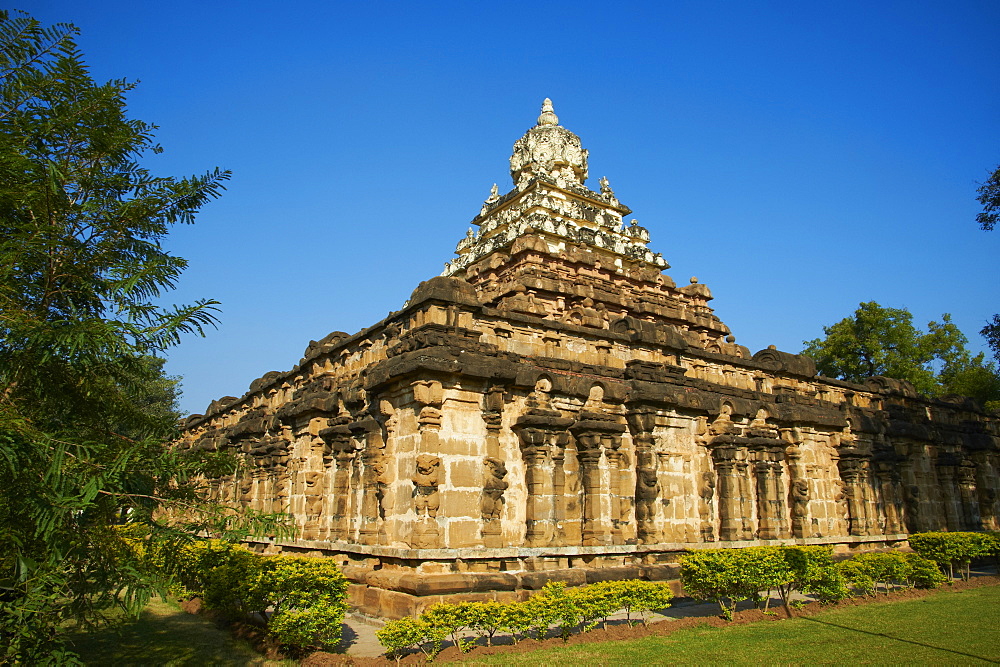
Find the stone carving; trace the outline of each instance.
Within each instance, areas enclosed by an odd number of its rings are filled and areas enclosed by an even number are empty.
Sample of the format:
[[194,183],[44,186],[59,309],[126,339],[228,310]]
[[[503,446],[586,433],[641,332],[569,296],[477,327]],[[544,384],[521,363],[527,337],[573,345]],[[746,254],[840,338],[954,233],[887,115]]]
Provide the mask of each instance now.
[[332,554],[347,565],[354,604],[371,614],[417,614],[430,599],[517,597],[549,576],[598,578],[658,576],[682,549],[713,541],[721,548],[748,541],[831,544],[840,551],[898,546],[908,530],[1000,529],[1000,422],[970,401],[921,396],[907,383],[878,377],[859,385],[816,376],[815,361],[771,348],[751,354],[713,312],[711,290],[695,278],[680,287],[664,272],[669,263],[649,247],[651,228],[637,223],[603,177],[594,192],[586,185],[589,155],[546,102],[535,126],[516,142],[511,159],[512,190],[494,186],[442,274],[420,284],[400,310],[352,336],[339,331],[309,343],[301,360],[287,371],[265,373],[242,397],[226,396],[185,421],[178,449],[231,453],[247,463],[238,473],[205,480],[205,492],[238,508],[289,512],[300,530],[292,542],[260,536],[256,547]]
[[484,546],[489,547],[499,547],[503,545],[502,530],[500,523],[505,502],[504,493],[509,485],[505,478],[508,472],[502,461],[491,456],[484,459],[486,471],[484,483],[481,509],[483,524],[482,531]]
[[709,542],[715,541],[713,502],[715,498],[715,491],[716,485],[714,472],[706,471],[701,474],[699,486],[700,509],[701,524],[700,531],[702,541]]
[[600,188],[601,190],[601,194],[609,197],[614,195],[614,193],[610,186],[609,180],[605,177],[601,177],[599,181]]
[[441,481],[440,476],[441,457],[423,454],[417,457],[416,466],[416,474],[412,479],[414,486],[414,508],[418,516],[436,517],[440,504],[438,493],[438,487]]
[[488,456],[485,460],[487,470],[483,496],[482,515],[484,520],[495,520],[501,518],[504,502],[503,493],[508,488],[508,484],[504,479],[508,472],[502,461]]
[[649,467],[638,468],[637,475],[636,500],[636,519],[639,525],[639,539],[641,543],[657,543],[657,532],[655,524],[656,514],[656,506],[661,494],[661,486],[658,479],[656,469]]

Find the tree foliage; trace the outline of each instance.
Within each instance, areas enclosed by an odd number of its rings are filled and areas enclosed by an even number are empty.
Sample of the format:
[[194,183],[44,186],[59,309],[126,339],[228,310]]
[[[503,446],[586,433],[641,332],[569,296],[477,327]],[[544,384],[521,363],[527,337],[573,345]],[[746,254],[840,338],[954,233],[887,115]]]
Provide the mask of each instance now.
[[205,299],[189,305],[162,307],[159,300],[176,282],[187,263],[163,249],[162,242],[172,224],[191,222],[199,208],[219,195],[229,174],[219,170],[185,178],[153,176],[142,160],[162,149],[152,140],[155,126],[127,117],[125,96],[135,85],[122,80],[99,84],[91,77],[73,40],[77,30],[67,23],[46,27],[23,13],[0,11],[0,542],[0,661],[41,662],[61,655],[59,636],[69,621],[96,623],[110,607],[123,606],[135,613],[169,568],[147,567],[116,524],[126,520],[142,525],[141,541],[171,544],[196,530],[225,531],[234,524],[231,512],[203,502],[193,480],[206,461],[178,455],[162,444],[176,429],[175,382],[164,376],[158,354],[189,333],[200,334],[215,321],[216,302]]
[[992,230],[1000,218],[1000,165],[990,175],[986,182],[979,184],[977,201],[983,206],[983,210],[978,214],[976,219],[983,230]]
[[991,406],[993,402],[1000,400],[1000,378],[993,363],[985,361],[983,354],[973,356],[966,348],[967,339],[945,313],[941,322],[929,321],[926,332],[914,327],[911,313],[905,309],[884,307],[875,302],[860,303],[854,314],[829,327],[824,327],[825,338],[805,341],[803,353],[815,358],[820,374],[861,383],[868,377],[883,376],[909,381],[920,392],[931,395],[959,394],[976,398]]
[[980,334],[987,340],[987,343],[992,350],[997,363],[1000,364],[1000,314],[995,314],[989,323],[980,330]]
[[[977,215],[976,220],[983,230],[993,230],[1000,216],[1000,165],[990,175],[986,182],[981,184],[977,191],[979,195],[977,199],[984,209]],[[994,314],[991,320],[980,330],[980,334],[986,339],[997,363],[1000,364],[1000,314]]]

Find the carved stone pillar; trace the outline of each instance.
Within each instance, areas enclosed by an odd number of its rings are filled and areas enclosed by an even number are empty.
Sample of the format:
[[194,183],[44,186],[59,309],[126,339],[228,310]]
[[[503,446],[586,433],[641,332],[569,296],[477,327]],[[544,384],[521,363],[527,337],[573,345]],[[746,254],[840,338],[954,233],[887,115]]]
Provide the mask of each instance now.
[[950,455],[941,455],[937,464],[937,476],[943,509],[944,517],[948,531],[962,531],[962,524],[960,506],[960,499],[958,491],[958,462]]
[[838,466],[844,486],[844,497],[847,506],[848,534],[859,536],[869,534],[869,522],[863,486],[867,473],[867,460],[859,456],[851,455],[842,455],[838,462]]
[[905,531],[905,526],[903,522],[902,509],[903,504],[901,482],[900,476],[892,461],[880,461],[875,463],[875,474],[878,482],[882,503],[883,512],[885,517],[885,534],[897,534]]
[[975,467],[976,490],[981,530],[1000,530],[1000,524],[997,520],[997,502],[998,498],[997,485],[998,471],[994,465],[995,455],[991,455],[987,452],[975,452],[973,456]]
[[305,508],[305,513],[302,537],[307,540],[316,540],[321,538],[321,525],[323,501],[325,489],[323,473],[318,471],[307,471],[303,474],[304,488],[303,492]]
[[[625,425],[604,418],[600,415],[581,412],[581,419],[574,424],[570,430],[576,440],[584,491],[584,503],[582,540],[584,545],[602,545],[614,543],[616,527],[618,543],[622,540],[620,522],[620,502],[615,502],[614,493],[615,487],[620,491],[620,483],[617,451]],[[601,467],[602,453],[609,450],[609,485],[605,487]]]
[[557,506],[558,518],[561,522],[559,530],[563,545],[581,545],[583,517],[582,511],[583,499],[579,460],[576,444],[567,434],[565,447],[558,448],[556,461],[558,465],[555,483],[562,486],[562,496],[557,498]]
[[699,497],[700,533],[703,542],[715,542],[714,514],[714,507],[716,495],[716,474],[711,471],[703,471],[700,476],[698,488]]
[[416,548],[437,548],[441,546],[441,528],[437,519],[440,502],[438,487],[441,482],[441,460],[436,454],[440,449],[441,407],[443,399],[443,387],[440,381],[418,381],[413,384],[414,403],[419,407],[417,418],[419,434],[419,454],[416,461],[416,475],[412,480],[414,484],[413,499],[417,521],[413,529],[410,544]]
[[596,545],[609,544],[611,541],[609,524],[605,519],[602,505],[605,495],[602,491],[600,462],[602,457],[601,441],[600,434],[596,432],[574,433],[578,451],[584,494],[582,536],[584,545]]
[[503,387],[496,386],[488,388],[483,401],[483,418],[486,428],[486,457],[498,458],[500,454],[499,435],[501,431],[505,391]]
[[635,511],[637,527],[637,539],[640,544],[650,544],[662,541],[662,533],[659,529],[657,512],[662,490],[659,478],[657,458],[654,448],[655,440],[653,433],[656,421],[656,413],[653,409],[641,407],[630,412],[627,417],[635,449],[636,466]]
[[969,531],[980,530],[981,520],[976,492],[976,468],[971,460],[963,460],[962,464],[958,469],[958,476],[957,483],[959,492],[962,526],[962,530]]
[[627,467],[626,463],[627,458],[621,450],[622,440],[618,434],[602,434],[601,443],[606,455],[609,465],[609,495],[611,504],[610,511],[610,519],[612,531],[612,544],[625,544],[624,532],[628,519],[632,492],[627,499],[623,495],[622,477]]
[[333,480],[326,498],[329,504],[329,515],[328,536],[330,540],[339,541],[348,540],[350,470],[356,452],[349,428],[346,424],[340,423],[322,429],[318,434],[325,444],[323,458],[327,467],[333,467]]
[[547,546],[552,539],[555,527],[552,464],[552,451],[553,445],[549,443],[549,433],[540,429],[522,429],[519,433],[522,444],[522,454],[526,467],[525,472],[528,497],[526,511],[526,532],[525,542],[528,547]]
[[756,447],[754,467],[756,482],[758,525],[757,534],[760,540],[783,539],[790,536],[786,514],[782,461],[784,453],[783,446],[766,445]]
[[741,535],[739,539],[747,540],[753,539],[756,533],[754,522],[755,506],[755,481],[751,477],[751,464],[748,458],[748,453],[746,449],[741,449],[735,464],[736,473],[738,482],[738,492],[737,505],[741,528]]
[[500,457],[499,436],[502,424],[505,391],[503,387],[493,386],[488,389],[483,400],[483,419],[486,429],[486,455],[483,471],[484,480],[481,511],[483,543],[485,547],[492,548],[504,546],[501,521],[505,501],[504,494],[509,485],[505,478],[508,472]]
[[386,470],[385,451],[385,443],[382,436],[380,423],[370,417],[351,425],[352,434],[362,439],[364,443],[360,458],[362,466],[361,482],[360,524],[358,528],[358,540],[361,544],[372,545],[377,544],[380,525],[384,518],[380,504],[383,496]]
[[[554,523],[556,528],[551,545],[558,546],[567,544],[565,529],[565,523],[567,519],[566,474],[565,465],[566,451],[564,446],[557,446],[552,449],[553,473]],[[568,436],[563,439],[568,440]]]
[[266,492],[266,473],[259,459],[252,458],[251,463],[252,467],[250,473],[252,479],[250,507],[255,510],[259,511],[263,510],[263,505]]
[[528,494],[526,512],[526,533],[525,542],[528,547],[548,546],[556,534],[554,489],[553,450],[565,444],[565,430],[572,423],[572,419],[560,417],[558,412],[546,410],[536,410],[519,418],[514,427],[520,441],[525,468],[526,485]]
[[731,541],[743,539],[743,520],[741,514],[741,475],[738,468],[740,451],[737,447],[730,445],[715,445],[712,449],[712,455],[717,478],[716,487],[716,497],[718,501],[719,523],[719,540],[724,541]]
[[801,445],[803,438],[800,429],[782,429],[782,435],[789,444],[786,449],[786,453],[789,463],[790,482],[789,493],[791,536],[795,538],[803,538],[811,536],[810,513],[811,488],[803,460],[803,451]]

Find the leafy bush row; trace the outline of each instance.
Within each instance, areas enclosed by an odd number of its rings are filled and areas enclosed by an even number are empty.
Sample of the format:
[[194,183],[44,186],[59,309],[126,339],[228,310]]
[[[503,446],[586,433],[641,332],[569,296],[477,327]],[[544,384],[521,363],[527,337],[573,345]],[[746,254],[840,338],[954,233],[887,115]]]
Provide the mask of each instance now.
[[737,603],[744,600],[751,600],[766,612],[772,592],[776,591],[783,602],[786,612],[791,615],[792,597],[796,593],[813,595],[822,602],[833,602],[849,597],[852,589],[864,595],[874,595],[881,585],[886,591],[897,586],[931,588],[941,585],[947,580],[933,562],[917,554],[889,553],[866,553],[839,563],[833,561],[831,548],[823,546],[767,546],[736,549],[715,549],[692,552],[681,559],[681,581],[687,593],[695,598],[718,603],[725,618],[732,620]]
[[954,573],[957,568],[963,579],[968,580],[971,561],[989,556],[1000,557],[1000,532],[928,532],[910,535],[908,543],[915,552],[947,569],[950,577],[954,578]]
[[[647,612],[668,607],[673,596],[667,583],[631,580],[602,582],[569,589],[562,583],[550,582],[536,595],[523,602],[503,603],[494,601],[480,602],[438,603],[429,608],[416,618],[408,617],[387,622],[376,634],[387,653],[399,660],[407,651],[420,651],[431,659],[439,653],[448,638],[464,652],[471,650],[480,638],[490,645],[497,633],[510,634],[515,643],[526,637],[543,638],[554,625],[564,639],[573,633],[589,631],[607,620],[613,614],[624,611],[630,624],[635,616],[645,623]],[[475,633],[474,637],[465,636],[469,631]]]
[[207,540],[188,545],[181,552],[179,575],[181,582],[190,593],[201,596],[206,608],[220,611],[232,617],[258,618],[265,623],[269,635],[285,646],[299,650],[340,642],[344,615],[346,611],[347,581],[334,562],[323,558],[285,556],[262,556],[240,545],[216,540]]

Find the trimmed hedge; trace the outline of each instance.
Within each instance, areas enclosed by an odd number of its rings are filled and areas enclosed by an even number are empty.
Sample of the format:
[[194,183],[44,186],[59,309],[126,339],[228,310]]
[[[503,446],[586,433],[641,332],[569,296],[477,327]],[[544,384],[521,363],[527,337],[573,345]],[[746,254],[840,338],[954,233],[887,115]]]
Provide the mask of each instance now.
[[875,595],[880,587],[886,592],[898,587],[934,588],[947,581],[932,561],[913,553],[864,553],[839,563],[833,561],[831,548],[822,546],[795,546],[775,547],[767,546],[738,549],[716,549],[692,552],[681,558],[681,580],[686,592],[695,598],[718,603],[725,618],[731,620],[738,602],[749,599],[766,611],[771,592],[776,591],[782,600],[787,614],[791,615],[791,599],[794,592],[812,595],[825,604],[847,598],[852,590],[864,595]]
[[510,633],[515,642],[527,636],[544,637],[554,625],[565,639],[573,633],[589,631],[615,613],[625,610],[629,624],[635,614],[645,623],[647,612],[668,607],[673,594],[665,582],[632,581],[602,582],[575,588],[566,588],[564,583],[548,582],[539,593],[525,601],[512,603],[484,602],[439,603],[427,609],[417,618],[408,617],[388,622],[377,632],[377,637],[389,655],[399,660],[408,652],[421,651],[429,660],[437,655],[448,638],[465,653],[476,646],[476,639],[461,634],[470,630],[490,645],[497,632]]
[[969,569],[972,560],[990,556],[1000,556],[1000,539],[996,532],[959,532],[930,532],[914,534],[909,537],[910,546],[915,552],[947,569],[949,576],[954,578],[954,573],[957,568],[963,579],[967,580],[970,576]]

